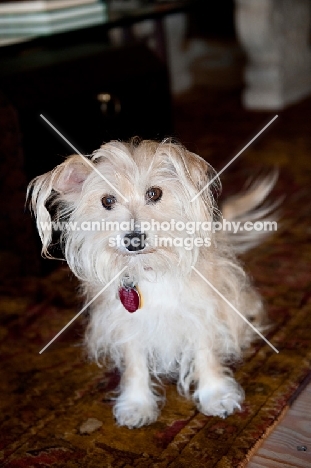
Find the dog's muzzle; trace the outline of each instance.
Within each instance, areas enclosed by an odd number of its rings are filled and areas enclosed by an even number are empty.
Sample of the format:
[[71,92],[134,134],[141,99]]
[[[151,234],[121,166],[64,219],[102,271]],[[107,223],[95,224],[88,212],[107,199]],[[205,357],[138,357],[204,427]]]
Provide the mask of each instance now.
[[125,248],[129,251],[138,251],[143,250],[146,246],[146,234],[139,232],[131,232],[124,235],[123,241]]

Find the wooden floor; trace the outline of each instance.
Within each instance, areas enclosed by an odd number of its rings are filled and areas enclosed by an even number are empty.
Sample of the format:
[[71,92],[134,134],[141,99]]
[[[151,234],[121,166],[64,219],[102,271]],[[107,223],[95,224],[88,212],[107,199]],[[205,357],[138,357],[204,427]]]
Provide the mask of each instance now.
[[[311,383],[308,385],[294,402],[282,421],[278,425],[270,435],[263,443],[248,463],[247,468],[291,468],[295,467],[304,468],[311,467]],[[303,449],[302,447],[306,448],[306,452],[297,448]]]

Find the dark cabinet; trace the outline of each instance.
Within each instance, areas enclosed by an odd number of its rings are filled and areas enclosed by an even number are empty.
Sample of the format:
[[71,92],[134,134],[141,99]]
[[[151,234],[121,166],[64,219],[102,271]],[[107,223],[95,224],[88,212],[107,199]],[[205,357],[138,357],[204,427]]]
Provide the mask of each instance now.
[[75,152],[39,117],[42,113],[80,152],[87,154],[98,148],[104,142],[114,139],[128,139],[133,136],[160,139],[172,133],[169,85],[166,66],[155,54],[144,45],[138,44],[118,48],[96,43],[62,48],[24,51],[21,55],[1,60],[0,88],[17,110],[22,134],[26,173],[28,179],[51,169],[63,161],[64,156]]

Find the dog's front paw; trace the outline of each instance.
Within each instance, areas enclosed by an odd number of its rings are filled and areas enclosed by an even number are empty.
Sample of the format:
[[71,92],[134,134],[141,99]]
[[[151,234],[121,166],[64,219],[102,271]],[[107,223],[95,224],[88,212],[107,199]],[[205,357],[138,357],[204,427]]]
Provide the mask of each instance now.
[[117,400],[113,410],[114,415],[118,424],[121,426],[126,426],[131,429],[136,428],[153,423],[157,419],[159,412],[158,407],[154,399],[140,401],[136,400],[126,399],[121,395]]
[[218,416],[224,418],[233,413],[236,409],[241,410],[241,405],[244,400],[244,391],[234,379],[230,377],[225,377],[216,382],[211,382],[210,384],[196,390],[194,395],[199,411],[208,416]]

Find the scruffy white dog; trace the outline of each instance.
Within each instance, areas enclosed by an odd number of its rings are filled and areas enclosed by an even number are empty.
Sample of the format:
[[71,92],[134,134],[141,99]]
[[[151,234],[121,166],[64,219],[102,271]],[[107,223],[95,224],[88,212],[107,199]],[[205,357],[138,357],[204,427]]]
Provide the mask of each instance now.
[[[215,200],[220,184],[211,166],[201,158],[169,140],[158,142],[133,139],[128,143],[113,141],[104,145],[87,158],[76,155],[71,156],[53,170],[33,180],[29,188],[30,205],[37,218],[37,225],[43,245],[43,254],[51,257],[52,231],[43,223],[53,221],[65,221],[59,241],[68,265],[81,282],[87,303],[98,295],[91,305],[85,342],[91,356],[98,362],[109,359],[122,373],[119,396],[113,409],[118,424],[132,428],[152,423],[158,417],[160,397],[156,389],[161,375],[172,376],[177,379],[179,392],[193,399],[203,414],[225,417],[241,407],[245,394],[234,378],[228,365],[241,359],[243,350],[248,348],[254,336],[253,330],[229,305],[224,298],[242,314],[261,330],[263,313],[261,302],[235,255],[262,241],[259,233],[240,231],[235,235],[231,232],[206,227],[223,221]],[[223,206],[223,215],[228,221],[260,219],[268,213],[262,204],[274,185],[275,177],[271,176],[258,181],[243,193],[227,201]],[[100,222],[104,229],[97,229]],[[195,196],[206,186],[199,196]]]

